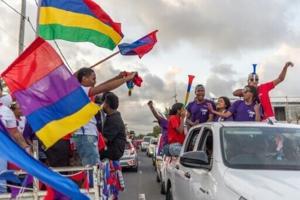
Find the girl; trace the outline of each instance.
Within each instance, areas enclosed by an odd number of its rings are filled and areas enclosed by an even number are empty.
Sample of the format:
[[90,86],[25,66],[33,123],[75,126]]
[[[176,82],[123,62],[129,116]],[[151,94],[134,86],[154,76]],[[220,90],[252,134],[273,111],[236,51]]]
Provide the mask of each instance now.
[[186,111],[183,104],[181,103],[175,103],[172,107],[169,114],[168,125],[168,135],[169,153],[173,156],[178,156],[180,153],[181,148],[185,138],[184,129],[184,120],[186,115]]
[[[216,107],[217,112],[224,113],[228,110],[231,105],[231,103],[229,99],[230,98],[224,97],[226,96],[221,96],[220,98],[219,96]],[[231,121],[232,119],[232,117],[226,118],[216,115],[214,116],[214,120],[215,122],[226,121]]]

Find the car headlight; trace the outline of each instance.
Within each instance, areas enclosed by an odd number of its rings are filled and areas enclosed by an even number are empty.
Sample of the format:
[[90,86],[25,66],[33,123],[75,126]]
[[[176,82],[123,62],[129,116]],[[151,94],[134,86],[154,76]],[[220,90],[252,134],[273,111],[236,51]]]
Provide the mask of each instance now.
[[242,196],[238,199],[241,200],[248,200],[244,197]]

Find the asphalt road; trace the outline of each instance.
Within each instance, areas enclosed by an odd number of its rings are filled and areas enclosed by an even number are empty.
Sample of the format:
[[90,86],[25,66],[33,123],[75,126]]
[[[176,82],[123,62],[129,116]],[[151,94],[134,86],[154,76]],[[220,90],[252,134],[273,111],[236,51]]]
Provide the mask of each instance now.
[[147,157],[144,152],[140,152],[138,155],[139,161],[139,167],[138,172],[134,172],[126,169],[123,172],[123,174],[125,182],[125,191],[121,192],[120,196],[120,200],[144,200],[142,199],[149,200],[164,200],[165,196],[160,194],[160,184],[156,182],[156,174],[153,167],[151,158]]

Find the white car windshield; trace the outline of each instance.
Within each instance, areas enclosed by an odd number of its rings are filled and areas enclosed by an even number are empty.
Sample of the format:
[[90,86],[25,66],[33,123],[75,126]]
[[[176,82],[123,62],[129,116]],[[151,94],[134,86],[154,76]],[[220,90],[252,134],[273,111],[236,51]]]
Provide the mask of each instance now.
[[143,140],[144,142],[148,142],[149,143],[151,139],[151,137],[144,137]]
[[300,170],[300,129],[296,128],[261,127],[224,127],[221,131],[221,142],[223,158],[225,165],[232,168],[247,169],[277,169]]
[[152,139],[150,143],[151,144],[157,145],[157,139]]

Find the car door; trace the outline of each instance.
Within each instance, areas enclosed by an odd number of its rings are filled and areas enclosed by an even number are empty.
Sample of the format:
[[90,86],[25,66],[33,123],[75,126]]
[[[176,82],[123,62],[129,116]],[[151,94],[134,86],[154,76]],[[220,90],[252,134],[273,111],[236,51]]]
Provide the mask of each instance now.
[[213,199],[213,191],[216,187],[215,186],[216,182],[214,178],[213,169],[212,171],[213,163],[213,155],[214,151],[213,144],[213,133],[211,129],[207,127],[204,127],[201,135],[199,138],[196,151],[203,151],[207,153],[210,161],[210,164],[206,167],[210,169],[207,169],[203,168],[191,169],[190,172],[190,180],[189,184],[190,194],[190,199],[196,200],[198,199],[205,200],[209,200]]
[[[174,173],[174,180],[172,188],[173,187],[172,192],[173,190],[173,196],[174,200],[178,200],[189,199],[189,179],[190,181],[189,173],[189,169],[180,164],[178,160],[175,166]],[[183,152],[193,151],[198,147],[196,146],[200,131],[200,128],[196,128],[191,131],[183,147]]]

